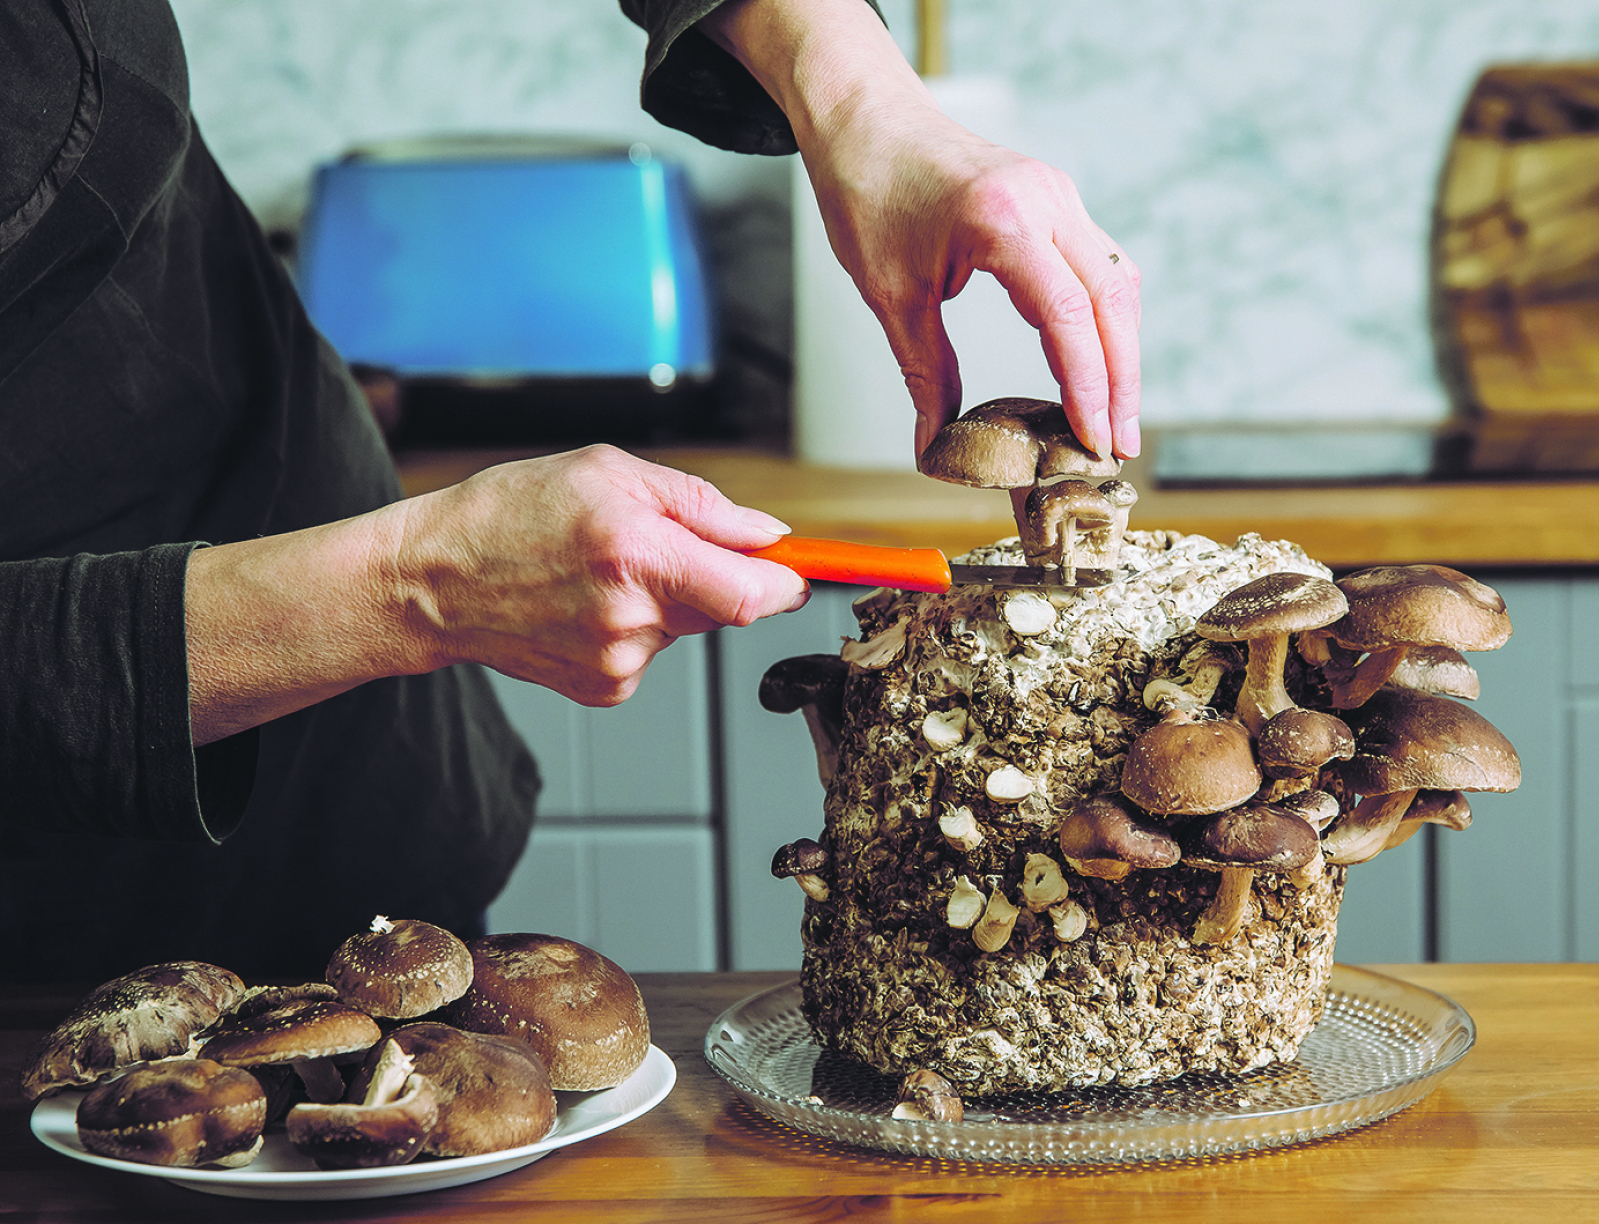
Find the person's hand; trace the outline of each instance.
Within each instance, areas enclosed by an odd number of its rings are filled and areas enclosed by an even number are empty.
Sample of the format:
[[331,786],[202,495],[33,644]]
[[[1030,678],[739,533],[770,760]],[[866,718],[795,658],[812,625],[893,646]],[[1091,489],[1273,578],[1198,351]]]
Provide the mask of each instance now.
[[1090,450],[1127,459],[1139,453],[1139,273],[1135,264],[1089,217],[1070,178],[1057,169],[984,140],[917,99],[882,104],[869,99],[808,145],[804,155],[835,253],[878,318],[900,365],[917,412],[916,454],[959,409],[962,392],[957,357],[942,321],[941,304],[961,291],[975,272],[990,273],[1004,286],[1020,315],[1037,330],[1073,431]]
[[738,58],[776,101],[792,124],[836,254],[879,319],[903,371],[917,414],[917,454],[958,410],[962,396],[957,360],[942,321],[941,304],[961,291],[975,272],[989,272],[1004,286],[1021,316],[1036,328],[1072,427],[1086,447],[1127,459],[1139,453],[1139,269],[1089,217],[1071,180],[1063,172],[982,139],[943,115],[874,12],[860,0],[730,0],[702,20],[699,28]]
[[394,566],[402,584],[426,601],[423,631],[436,637],[438,654],[450,661],[478,661],[514,677],[545,685],[585,705],[615,705],[631,694],[654,656],[675,638],[728,625],[740,626],[802,605],[809,593],[804,579],[782,566],[740,555],[779,540],[786,527],[762,512],[737,506],[702,479],[645,462],[610,446],[593,448],[491,468],[442,493],[412,500]]
[[616,704],[630,695],[655,655],[677,637],[802,607],[809,586],[789,568],[741,554],[777,542],[787,527],[762,512],[737,506],[704,480],[639,460],[613,447],[598,447],[491,468],[457,485],[335,523],[196,550],[189,559],[184,603],[192,742],[202,745],[298,710],[372,679],[425,672],[457,662],[478,662],[597,707]]

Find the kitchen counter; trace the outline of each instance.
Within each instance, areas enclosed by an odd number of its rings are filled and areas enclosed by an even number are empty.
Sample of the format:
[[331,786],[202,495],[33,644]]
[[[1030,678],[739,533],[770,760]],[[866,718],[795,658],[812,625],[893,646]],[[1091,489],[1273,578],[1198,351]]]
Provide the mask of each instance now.
[[262,1203],[216,1198],[136,1175],[76,1163],[43,1147],[28,1133],[28,1106],[17,1093],[17,1071],[27,1049],[75,1000],[78,993],[0,987],[0,1217],[54,1222],[319,1221],[694,1221],[792,1221],[879,1218],[925,1221],[1092,1220],[1330,1222],[1393,1220],[1548,1224],[1599,1219],[1599,965],[1436,965],[1377,967],[1455,999],[1477,1022],[1478,1043],[1427,1098],[1390,1118],[1340,1136],[1251,1155],[1127,1167],[1002,1166],[889,1156],[815,1140],[771,1121],[739,1101],[704,1062],[700,1052],[707,1027],[728,1005],[792,977],[782,973],[640,975],[657,1044],[674,1060],[680,1078],[668,1099],[639,1120],[490,1181],[411,1196],[342,1203]]
[[[1245,531],[1295,541],[1312,556],[1334,567],[1433,562],[1463,567],[1581,567],[1599,565],[1599,482],[1588,480],[1442,482],[1314,487],[1173,489],[1155,488],[1136,459],[1122,473],[1141,491],[1130,526],[1202,534],[1227,544]],[[1016,532],[1004,491],[970,489],[929,479],[911,471],[869,471],[809,466],[770,452],[736,448],[638,449],[645,458],[704,477],[736,501],[765,510],[788,522],[797,533],[882,544],[933,546],[954,554]],[[437,489],[484,467],[528,454],[507,449],[412,452],[400,457],[401,476],[410,495]]]

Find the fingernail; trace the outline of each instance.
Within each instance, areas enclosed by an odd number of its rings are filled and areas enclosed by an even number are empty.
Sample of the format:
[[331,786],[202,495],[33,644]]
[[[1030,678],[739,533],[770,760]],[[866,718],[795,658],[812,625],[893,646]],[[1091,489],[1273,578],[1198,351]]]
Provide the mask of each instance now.
[[1140,422],[1136,417],[1123,422],[1121,433],[1121,448],[1123,452],[1123,457],[1129,459],[1137,457],[1141,452],[1141,431]]
[[792,534],[792,528],[787,524],[771,515],[757,509],[746,507],[740,507],[740,514],[742,519],[747,525],[779,535]]
[[811,597],[811,589],[808,585],[800,593],[793,603],[784,610],[786,612],[795,612],[803,608],[809,601]]

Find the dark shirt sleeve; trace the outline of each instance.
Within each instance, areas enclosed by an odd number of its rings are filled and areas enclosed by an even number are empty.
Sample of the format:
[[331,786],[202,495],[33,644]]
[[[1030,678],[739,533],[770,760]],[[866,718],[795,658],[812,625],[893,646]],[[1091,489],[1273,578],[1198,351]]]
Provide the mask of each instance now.
[[233,830],[245,807],[254,770],[255,735],[246,733],[197,752],[191,746],[183,600],[185,570],[193,544],[168,544],[134,552],[0,563],[0,640],[7,642],[6,699],[0,702],[0,777],[6,823],[71,827],[111,836],[152,836],[171,841],[216,841]]
[[[779,107],[737,60],[693,26],[726,0],[619,0],[624,13],[649,34],[641,91],[642,109],[664,125],[680,129],[713,146],[743,153],[782,155],[798,151],[791,126]],[[877,10],[874,0],[864,0]]]

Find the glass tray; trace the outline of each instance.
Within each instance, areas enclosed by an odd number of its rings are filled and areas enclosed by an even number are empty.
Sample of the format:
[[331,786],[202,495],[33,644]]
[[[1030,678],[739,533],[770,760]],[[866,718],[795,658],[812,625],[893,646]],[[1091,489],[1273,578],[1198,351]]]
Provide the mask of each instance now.
[[1476,1027],[1465,1010],[1444,996],[1378,973],[1336,964],[1332,972],[1327,1010],[1292,1062],[1241,1074],[1197,1073],[1143,1088],[1091,1088],[1062,1093],[1028,1093],[968,1100],[961,1123],[892,1119],[898,1078],[881,1074],[817,1046],[801,1013],[798,981],[757,994],[727,1010],[708,1030],[703,1051],[708,1062],[749,1104],[773,1119],[813,1135],[868,1149],[946,1159],[1035,1164],[1098,1164],[1168,1160],[1260,1150],[1321,1138],[1382,1119],[1422,1099],[1474,1044]]

